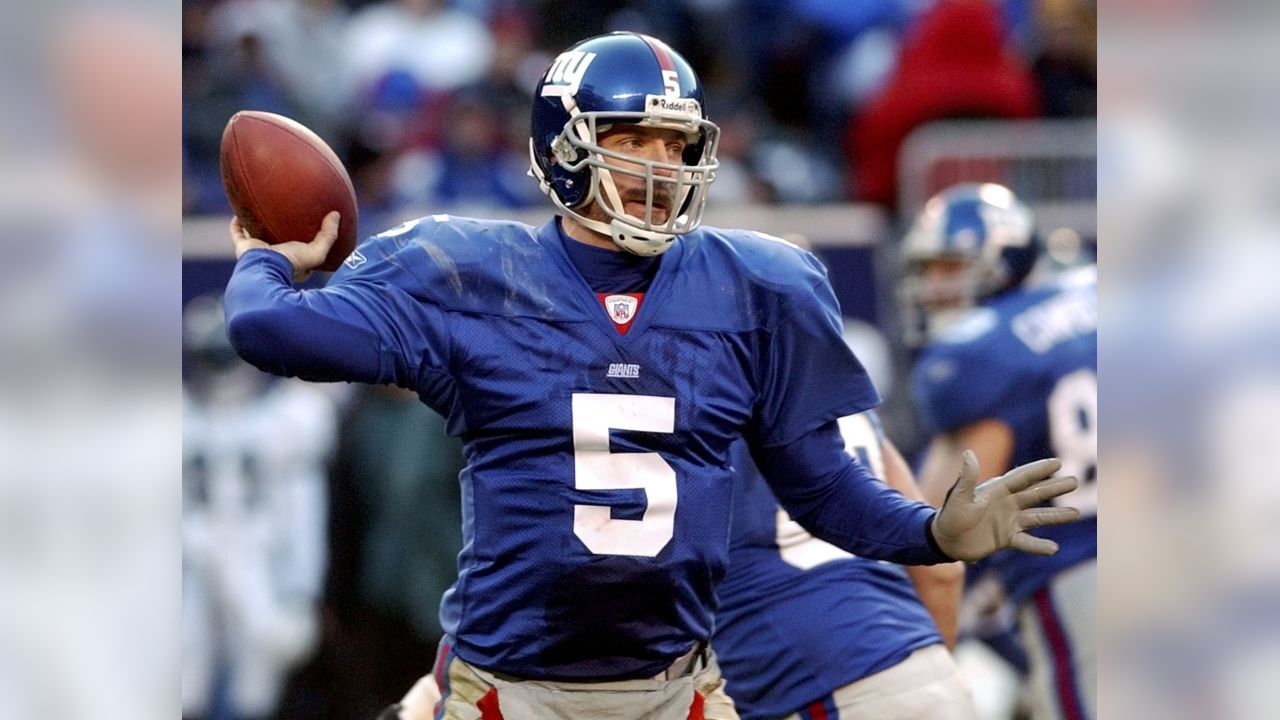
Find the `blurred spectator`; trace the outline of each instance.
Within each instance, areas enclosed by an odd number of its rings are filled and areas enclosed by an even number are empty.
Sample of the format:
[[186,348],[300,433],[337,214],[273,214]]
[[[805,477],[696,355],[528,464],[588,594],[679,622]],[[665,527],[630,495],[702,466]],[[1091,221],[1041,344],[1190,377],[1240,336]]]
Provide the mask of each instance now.
[[504,7],[495,15],[490,25],[496,46],[494,60],[488,77],[480,82],[481,86],[491,87],[490,91],[502,97],[503,110],[525,121],[533,89],[553,59],[553,51],[537,45],[540,39],[538,20],[529,9],[518,7]]
[[520,172],[514,179],[504,164],[500,124],[503,118],[477,94],[466,92],[443,100],[436,128],[440,136],[430,145],[413,143],[394,153],[388,166],[376,168],[387,173],[378,183],[386,183],[390,202],[386,209],[393,213],[403,209],[427,209],[438,212],[468,204],[508,207],[519,204],[510,189],[515,182],[527,181]]
[[805,46],[805,77],[807,81],[805,103],[811,108],[809,124],[821,137],[837,135],[849,112],[859,106],[883,86],[893,69],[899,48],[899,40],[915,18],[919,0],[862,0],[858,2],[827,2],[823,0],[790,0],[793,11],[811,30],[813,37]]
[[181,147],[182,169],[182,211],[184,215],[203,215],[226,214],[231,212],[221,181],[219,164],[209,159],[196,157],[188,148],[185,137]]
[[799,16],[818,25],[842,41],[851,41],[867,30],[881,26],[902,27],[909,21],[914,6],[921,4],[916,0],[868,0],[858,3],[833,3],[822,0],[791,0],[792,7]]
[[467,93],[456,96],[447,115],[449,119],[444,128],[445,140],[441,151],[441,165],[435,189],[435,207],[448,208],[469,204],[477,204],[501,207],[516,207],[527,203],[521,200],[529,194],[521,191],[535,185],[522,172],[528,165],[527,151],[511,156],[503,142],[504,116],[482,96],[476,93]]
[[1087,0],[1041,0],[1038,6],[1041,47],[1033,65],[1043,102],[1043,114],[1049,117],[1091,117],[1096,115],[1097,93],[1096,60],[1096,8]]
[[897,159],[901,144],[913,129],[932,120],[956,118],[1032,118],[1038,111],[1037,91],[1027,64],[1004,49],[999,11],[990,3],[961,0],[942,0],[922,17],[905,41],[896,71],[887,85],[846,128],[846,144],[850,157],[850,183],[853,198],[892,207],[896,201]]
[[771,123],[761,107],[750,102],[728,108],[716,116],[721,132],[718,159],[721,165],[710,191],[712,200],[718,205],[729,205],[753,203],[815,203],[837,200],[841,194],[840,177],[833,161],[815,139],[797,131],[780,130]]
[[535,48],[535,22],[528,12],[507,7],[493,19],[492,28],[497,48],[494,62],[487,77],[465,90],[487,107],[498,127],[499,138],[495,149],[498,175],[501,191],[507,198],[507,204],[514,207],[540,206],[545,201],[536,184],[527,178],[529,159],[529,111],[532,91],[552,59],[550,54]]
[[445,210],[466,206],[525,207],[539,205],[544,201],[536,185],[526,177],[529,160],[529,108],[530,92],[550,60],[533,51],[533,26],[526,13],[508,9],[495,18],[492,30],[497,43],[493,64],[484,78],[452,93],[448,100],[442,100],[436,116],[436,142],[413,147],[393,163],[393,193],[399,206]]
[[1037,5],[1044,0],[993,0],[999,9],[1005,31],[1006,46],[1025,58],[1034,57],[1034,51],[1039,33],[1037,13]]
[[778,124],[795,128],[806,128],[811,120],[808,78],[815,64],[815,53],[820,51],[825,55],[827,51],[823,38],[810,26],[799,21],[783,4],[756,0],[749,0],[753,19],[745,29],[749,50],[754,60],[738,72],[750,72],[752,76],[748,89],[767,109],[770,119]]
[[209,6],[197,4],[185,9],[183,27],[182,142],[185,177],[193,184],[186,195],[198,212],[227,212],[229,207],[213,188],[220,188],[218,161],[222,133],[228,120],[239,110],[254,109],[299,117],[299,107],[295,102],[295,92],[288,77],[271,61],[264,43],[262,29],[251,24],[218,30]]
[[834,159],[819,139],[795,131],[787,133],[780,133],[765,138],[755,152],[755,167],[762,181],[769,187],[775,202],[797,204],[831,202],[840,199],[842,187]]
[[182,607],[182,717],[251,720],[273,717],[288,670],[308,657],[318,637],[317,607],[326,559],[324,518],[326,499],[324,469],[334,438],[337,411],[323,388],[297,381],[276,381],[239,360],[227,340],[219,298],[206,296],[192,300],[184,314],[184,346],[192,361],[183,396]]
[[290,99],[299,114],[295,118],[332,143],[343,114],[352,99],[349,84],[343,76],[346,52],[345,41],[347,10],[338,0],[227,0],[210,16],[210,34],[219,45],[230,46],[243,42],[246,37],[256,38],[264,62],[287,88]]
[[343,55],[349,67],[349,75],[357,96],[390,72],[405,71],[428,93],[448,91],[481,79],[489,68],[494,52],[492,38],[485,24],[474,16],[448,6],[445,0],[386,0],[357,11],[350,19]]
[[[585,38],[606,32],[625,30],[655,35],[683,53],[696,44],[700,47],[699,30],[691,22],[681,0],[534,0],[530,5],[534,6],[536,15],[541,20],[539,38],[540,46],[545,49],[558,49],[567,47]],[[697,67],[702,56],[695,51],[688,59]]]
[[767,202],[774,197],[772,189],[760,179],[754,168],[752,157],[762,135],[762,111],[754,107],[739,105],[715,116],[721,132],[717,157],[720,163],[715,180],[709,191],[709,202],[715,206],[743,205],[755,202]]
[[440,598],[456,577],[456,557],[462,546],[458,474],[464,465],[459,441],[446,436],[443,419],[417,401],[414,393],[391,387],[367,387],[359,390],[342,425],[341,440],[331,475],[330,532],[331,560],[326,590],[325,664],[322,690],[332,695],[328,716],[337,720],[374,717],[382,708],[399,699],[418,677],[429,671],[442,632],[438,617]]
[[[406,70],[393,70],[380,77],[374,85],[365,89],[357,100],[361,110],[352,116],[351,141],[377,154],[390,154],[393,166],[397,164],[397,157],[402,154],[433,150],[439,146],[440,137],[447,120],[443,113],[450,97],[444,93],[430,93]],[[412,196],[411,192],[397,183],[392,194]],[[423,182],[422,178],[415,178],[415,182]],[[434,181],[426,180],[428,186]],[[406,199],[397,197],[398,202]]]
[[226,120],[237,110],[249,108],[293,116],[299,116],[298,107],[294,100],[294,91],[287,78],[269,60],[262,36],[255,31],[246,31],[235,36],[229,47],[215,51],[207,64],[207,76],[196,78],[200,82],[192,89],[187,102],[202,110],[213,110],[214,114],[202,113],[205,124],[200,127],[205,131],[199,136],[207,142],[200,148],[213,151],[206,156],[216,156],[216,149]]

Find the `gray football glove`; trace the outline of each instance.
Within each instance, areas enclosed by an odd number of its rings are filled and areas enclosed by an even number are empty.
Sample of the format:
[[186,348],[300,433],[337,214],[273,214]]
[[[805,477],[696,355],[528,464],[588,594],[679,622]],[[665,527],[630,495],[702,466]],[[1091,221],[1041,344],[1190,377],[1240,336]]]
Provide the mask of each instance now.
[[1056,542],[1030,535],[1025,531],[1033,528],[1068,523],[1079,518],[1079,510],[1067,507],[1034,507],[1052,498],[1073,491],[1078,485],[1075,477],[1051,477],[1061,468],[1061,461],[1050,458],[1025,464],[975,487],[980,471],[973,451],[965,451],[960,476],[948,493],[941,508],[932,521],[932,534],[939,548],[952,559],[974,562],[1005,548],[1012,548],[1036,555],[1053,555],[1059,549]]

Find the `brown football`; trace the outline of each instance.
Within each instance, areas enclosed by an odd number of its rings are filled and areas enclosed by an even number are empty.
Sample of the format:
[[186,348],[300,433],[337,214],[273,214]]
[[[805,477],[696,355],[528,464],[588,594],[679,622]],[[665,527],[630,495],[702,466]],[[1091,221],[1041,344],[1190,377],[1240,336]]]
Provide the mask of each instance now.
[[347,171],[332,149],[315,133],[298,122],[280,115],[258,111],[240,111],[230,119],[222,135],[220,158],[223,184],[232,209],[252,236],[272,244],[294,241],[310,242],[319,230],[324,216],[335,209],[341,213],[338,237],[320,270],[335,271],[356,246],[358,220],[355,193]]

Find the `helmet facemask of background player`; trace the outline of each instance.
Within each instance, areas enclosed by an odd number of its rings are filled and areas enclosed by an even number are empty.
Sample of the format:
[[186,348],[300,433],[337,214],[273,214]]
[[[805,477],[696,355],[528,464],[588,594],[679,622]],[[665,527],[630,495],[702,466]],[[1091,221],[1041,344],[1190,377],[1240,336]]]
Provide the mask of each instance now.
[[1033,214],[1008,188],[992,183],[970,183],[951,187],[929,199],[902,241],[903,278],[898,289],[898,297],[903,316],[903,336],[908,346],[919,347],[931,340],[984,299],[1021,284],[1030,273],[1040,252]]
[[[701,84],[688,62],[659,40],[634,33],[614,33],[583,41],[558,56],[537,86],[533,105],[530,148],[531,174],[560,210],[592,230],[610,237],[623,250],[642,256],[658,255],[668,249],[676,236],[695,230],[701,222],[709,188],[719,164],[715,158],[719,129],[704,116]],[[680,133],[684,145],[676,162],[648,159],[604,147],[600,142],[609,132],[629,125]],[[643,205],[642,212],[627,213],[627,204]]]

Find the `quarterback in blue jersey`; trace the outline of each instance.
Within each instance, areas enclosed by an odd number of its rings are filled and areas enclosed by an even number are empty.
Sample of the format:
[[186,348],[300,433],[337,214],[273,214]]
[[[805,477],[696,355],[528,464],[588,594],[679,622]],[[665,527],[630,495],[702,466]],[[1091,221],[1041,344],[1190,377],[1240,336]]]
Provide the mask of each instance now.
[[619,32],[582,41],[556,58],[534,90],[530,169],[560,213],[541,227],[436,215],[411,221],[362,243],[323,290],[298,290],[290,282],[317,268],[333,241],[339,218],[331,212],[313,242],[268,246],[231,224],[238,261],[225,295],[230,337],[243,357],[264,370],[316,381],[392,383],[415,390],[464,441],[467,466],[461,474],[464,542],[457,581],[441,602],[445,638],[437,660],[442,718],[735,718],[708,643],[713,629],[716,588],[725,571],[733,480],[730,445],[744,437],[781,504],[814,535],[859,555],[913,564],[977,559],[1009,546],[1048,554],[1055,546],[1024,531],[1071,520],[1075,511],[1028,508],[1074,488],[1073,479],[1052,479],[1057,460],[1028,464],[977,491],[971,462],[940,511],[887,489],[844,452],[836,419],[875,406],[878,395],[841,337],[838,309],[824,268],[811,254],[755,233],[698,227],[714,174],[717,127],[705,118],[701,85],[686,61],[658,39]]
[[[728,574],[719,591],[721,603],[713,642],[730,693],[743,720],[789,717],[801,720],[873,717],[883,720],[969,720],[975,717],[974,702],[944,642],[953,643],[964,570],[960,563],[908,568],[854,556],[808,534],[781,508],[741,444],[735,446],[734,462],[739,471],[731,535]],[[906,462],[884,435],[874,410],[839,420],[847,451],[861,460],[875,476],[909,497],[920,497]]]
[[987,184],[955,186],[930,200],[904,240],[902,250],[910,271],[902,289],[905,305],[929,339],[913,370],[913,390],[924,422],[935,436],[921,479],[930,498],[940,499],[947,493],[955,448],[973,448],[983,469],[996,473],[1028,459],[1053,454],[1063,459],[1063,471],[1081,479],[1078,490],[1054,499],[1052,504],[1080,509],[1081,520],[1045,530],[1044,536],[1057,542],[1062,550],[1053,557],[1033,557],[1018,553],[998,553],[983,564],[1000,578],[1009,601],[1017,608],[1021,635],[1029,657],[1034,718],[1093,719],[1096,702],[1094,615],[1096,593],[1097,431],[1097,302],[1096,265],[1076,267],[1033,282],[1027,280],[1039,254],[1032,214],[1006,187]]

